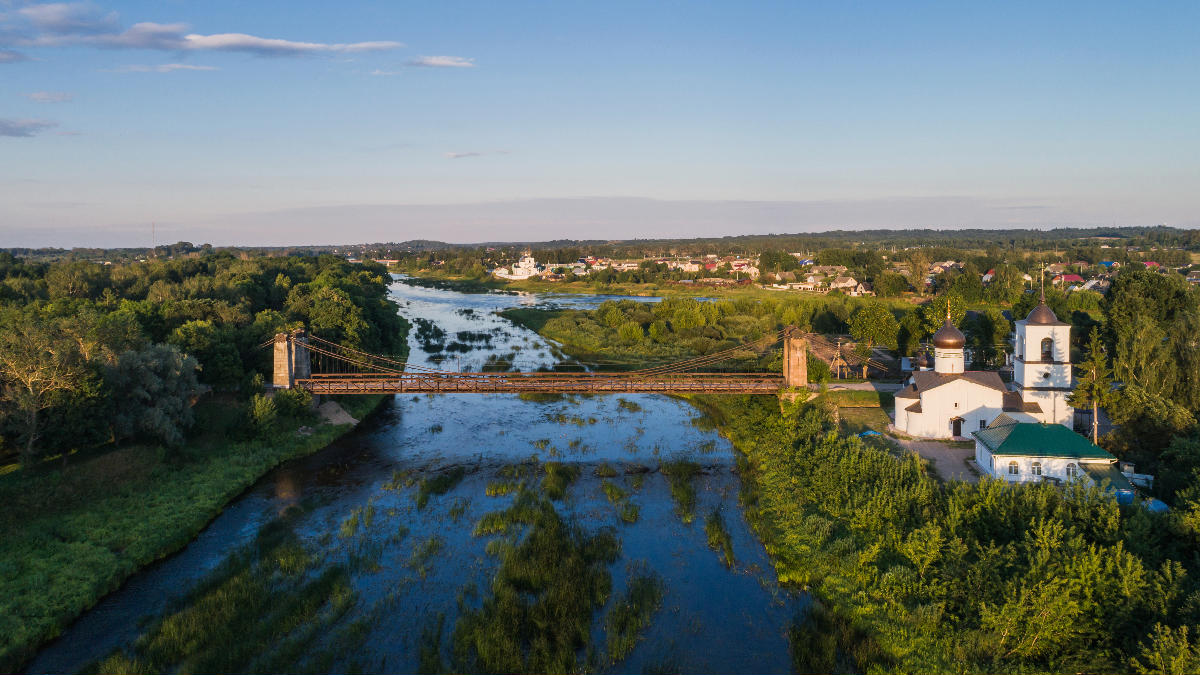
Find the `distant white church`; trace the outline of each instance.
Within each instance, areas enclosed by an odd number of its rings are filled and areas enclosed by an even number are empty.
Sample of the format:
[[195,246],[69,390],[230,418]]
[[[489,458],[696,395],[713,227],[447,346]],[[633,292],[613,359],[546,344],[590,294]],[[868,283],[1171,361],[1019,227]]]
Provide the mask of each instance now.
[[499,278],[513,280],[524,280],[541,275],[542,269],[530,253],[526,252],[518,263],[514,264],[511,269],[502,267],[497,268],[493,271],[493,275]]
[[933,337],[934,363],[931,370],[922,357],[903,390],[895,396],[895,427],[908,435],[927,438],[967,437],[988,427],[1001,413],[1014,422],[1058,423],[1071,428],[1074,410],[1065,402],[1072,389],[1070,354],[1070,324],[1060,321],[1042,298],[1042,302],[1023,320],[1016,322],[1014,380],[1010,389],[995,371],[965,371],[965,336],[951,322],[949,317]]

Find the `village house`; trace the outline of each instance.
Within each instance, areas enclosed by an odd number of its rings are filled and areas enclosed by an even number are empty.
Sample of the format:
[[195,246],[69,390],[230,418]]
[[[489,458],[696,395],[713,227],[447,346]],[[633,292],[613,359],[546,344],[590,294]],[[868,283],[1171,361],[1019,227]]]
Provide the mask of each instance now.
[[540,275],[543,269],[527,251],[518,262],[510,268],[500,267],[492,271],[493,275],[499,278],[511,280],[526,280],[532,277],[536,277]]
[[1061,424],[1046,424],[1028,420],[1026,416],[1001,413],[985,428],[974,432],[976,465],[993,478],[1012,483],[1052,481],[1058,483],[1080,482],[1104,486],[1113,491],[1120,503],[1131,503],[1134,495],[1133,487],[1126,475],[1117,467],[1117,458]]

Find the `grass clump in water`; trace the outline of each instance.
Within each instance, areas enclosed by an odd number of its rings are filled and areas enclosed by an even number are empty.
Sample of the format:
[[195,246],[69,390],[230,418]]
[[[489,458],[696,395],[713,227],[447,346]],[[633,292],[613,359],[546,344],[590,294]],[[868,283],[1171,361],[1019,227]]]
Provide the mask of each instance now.
[[732,545],[732,538],[725,524],[724,519],[719,509],[714,508],[705,520],[705,529],[708,545],[712,549],[720,554],[725,565],[728,569],[733,566],[735,561]]
[[619,516],[623,522],[630,524],[636,523],[639,519],[640,515],[640,508],[637,504],[627,501],[622,504],[618,511]]
[[466,468],[458,466],[431,479],[421,479],[416,499],[416,505],[419,510],[424,508],[431,496],[445,494],[455,487],[466,476]]
[[499,520],[528,527],[521,541],[488,548],[502,558],[490,594],[478,609],[465,611],[456,622],[451,641],[452,669],[457,672],[519,672],[570,673],[584,670],[577,657],[589,647],[593,616],[607,601],[612,587],[607,566],[619,556],[619,542],[608,528],[591,535],[558,514],[551,501],[530,491],[521,491],[510,509],[500,513]]
[[677,512],[684,523],[689,524],[695,519],[696,491],[693,478],[701,471],[699,464],[684,460],[677,460],[661,464],[660,470],[668,479],[671,495],[677,506]]
[[314,575],[302,573],[315,563],[286,523],[275,521],[263,528],[256,541],[231,556],[133,643],[85,669],[90,672],[103,673],[296,671],[305,668],[308,644],[335,628],[357,601],[346,568],[334,565]]
[[608,478],[616,477],[618,473],[615,469],[606,463],[603,463],[595,469],[594,473],[597,477]]
[[606,637],[608,658],[613,662],[623,659],[633,650],[640,638],[641,633],[649,626],[653,615],[663,605],[664,585],[660,577],[651,573],[645,573],[635,577],[630,581],[627,591],[618,600],[606,618]]
[[441,537],[433,536],[421,543],[414,546],[412,554],[407,564],[409,568],[416,572],[421,579],[425,579],[433,568],[432,561],[445,547],[445,542]]
[[622,409],[631,412],[640,412],[643,408],[637,403],[624,398],[618,398],[618,406]]
[[485,492],[486,496],[492,497],[501,496],[506,496],[515,492],[521,487],[522,483],[518,481],[510,480],[502,480],[500,481],[491,481],[486,485]]
[[630,493],[610,480],[602,480],[602,487],[610,503],[616,504],[624,500]]
[[568,487],[579,477],[581,472],[578,466],[565,464],[558,462],[546,462],[543,466],[544,474],[541,484],[543,493],[551,500],[560,500],[564,498]]

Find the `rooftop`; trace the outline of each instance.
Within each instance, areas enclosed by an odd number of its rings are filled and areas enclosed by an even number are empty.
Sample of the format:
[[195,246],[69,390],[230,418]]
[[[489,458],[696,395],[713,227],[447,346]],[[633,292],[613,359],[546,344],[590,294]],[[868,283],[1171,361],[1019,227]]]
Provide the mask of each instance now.
[[1027,456],[1116,461],[1114,456],[1061,424],[1028,423],[1010,422],[1011,418],[1006,418],[1005,423],[995,424],[972,434],[996,456]]

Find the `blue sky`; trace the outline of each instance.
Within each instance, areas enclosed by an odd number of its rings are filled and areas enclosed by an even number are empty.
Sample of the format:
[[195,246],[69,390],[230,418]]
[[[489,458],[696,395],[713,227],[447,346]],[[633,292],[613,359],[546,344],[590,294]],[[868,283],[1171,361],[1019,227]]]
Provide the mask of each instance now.
[[582,237],[684,236],[865,227],[958,227],[1200,223],[1200,3],[1059,3],[543,2],[242,2],[170,0],[50,4],[0,0],[0,245],[143,245],[155,221],[160,240],[245,244],[320,243],[428,238],[456,241]]

